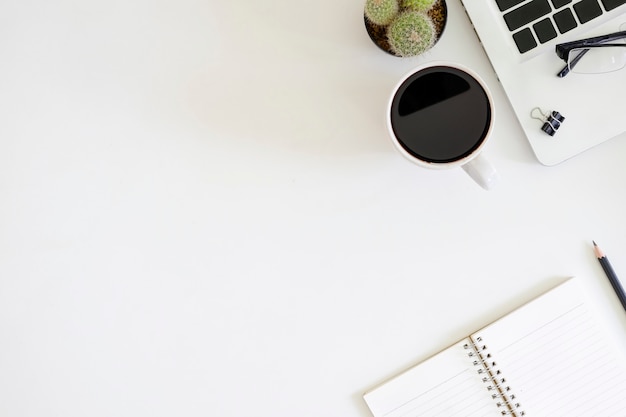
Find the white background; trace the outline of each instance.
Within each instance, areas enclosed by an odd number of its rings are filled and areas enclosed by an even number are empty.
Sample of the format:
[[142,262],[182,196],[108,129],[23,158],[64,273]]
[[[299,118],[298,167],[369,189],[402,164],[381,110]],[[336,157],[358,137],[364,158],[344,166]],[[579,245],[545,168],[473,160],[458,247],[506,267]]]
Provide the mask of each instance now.
[[[526,142],[458,0],[448,0],[449,20],[440,43],[419,58],[399,59],[380,51],[369,39],[363,25],[363,1],[335,1],[95,0],[3,1],[0,10],[0,416],[370,416],[361,393],[432,354],[573,274],[587,289],[622,353],[626,348],[626,316],[593,255],[591,240],[595,239],[608,254],[618,274],[626,275],[625,138],[616,138],[552,168],[540,165]],[[502,177],[494,191],[483,191],[462,170],[430,171],[414,166],[396,153],[387,137],[384,114],[389,94],[401,75],[423,62],[440,59],[458,62],[475,69],[487,82],[495,98],[497,120],[485,153]],[[600,97],[584,97],[596,104]]]

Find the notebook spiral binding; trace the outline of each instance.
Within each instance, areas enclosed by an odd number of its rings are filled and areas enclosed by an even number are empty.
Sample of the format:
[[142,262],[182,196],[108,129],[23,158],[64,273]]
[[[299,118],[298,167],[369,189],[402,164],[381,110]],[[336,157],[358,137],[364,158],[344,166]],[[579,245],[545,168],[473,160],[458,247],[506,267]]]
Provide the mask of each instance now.
[[491,398],[495,401],[498,408],[501,409],[500,413],[504,416],[508,416],[521,417],[526,415],[515,395],[511,390],[492,356],[487,347],[482,341],[482,337],[477,337],[475,341],[473,340],[469,343],[464,344],[464,349],[470,350],[466,353],[472,361],[473,365],[477,367],[477,373],[481,375],[482,382],[488,384],[486,388],[491,394]]

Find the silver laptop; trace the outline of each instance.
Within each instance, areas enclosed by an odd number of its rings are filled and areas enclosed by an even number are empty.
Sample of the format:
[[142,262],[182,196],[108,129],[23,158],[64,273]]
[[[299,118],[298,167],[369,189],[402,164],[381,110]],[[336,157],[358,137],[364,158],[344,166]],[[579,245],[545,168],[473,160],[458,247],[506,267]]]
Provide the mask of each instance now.
[[[487,55],[538,160],[545,165],[554,165],[626,131],[626,68],[619,71],[600,74],[579,74],[571,73],[561,79],[556,75],[566,65],[554,52],[556,44],[603,34],[626,30],[626,0],[461,0]],[[564,118],[552,135],[543,130],[544,121],[555,122],[549,118],[553,112],[557,112]]]

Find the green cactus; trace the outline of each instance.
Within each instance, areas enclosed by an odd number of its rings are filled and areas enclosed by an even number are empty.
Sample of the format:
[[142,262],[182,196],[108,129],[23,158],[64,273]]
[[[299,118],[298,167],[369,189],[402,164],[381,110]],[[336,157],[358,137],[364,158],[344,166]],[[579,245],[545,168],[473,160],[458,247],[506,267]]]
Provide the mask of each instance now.
[[397,56],[406,57],[418,55],[429,49],[434,45],[436,38],[436,29],[431,19],[424,13],[413,11],[407,11],[400,14],[389,26],[387,32],[387,37],[391,49]]
[[367,0],[365,7],[365,16],[373,23],[379,25],[388,25],[397,15],[400,8],[398,0]]
[[417,11],[426,12],[433,7],[437,0],[402,0],[402,7],[405,8]]

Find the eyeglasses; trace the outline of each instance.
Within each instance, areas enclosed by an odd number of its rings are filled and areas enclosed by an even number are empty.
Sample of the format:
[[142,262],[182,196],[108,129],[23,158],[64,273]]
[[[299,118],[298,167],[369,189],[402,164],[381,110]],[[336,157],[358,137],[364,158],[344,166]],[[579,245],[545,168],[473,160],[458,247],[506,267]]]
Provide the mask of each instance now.
[[564,77],[570,72],[588,74],[594,74],[605,73],[619,70],[626,67],[626,30],[622,31],[600,36],[569,42],[556,45],[555,51],[558,57],[568,64],[558,73],[558,77]]

